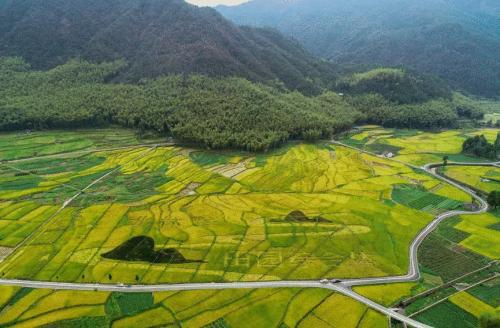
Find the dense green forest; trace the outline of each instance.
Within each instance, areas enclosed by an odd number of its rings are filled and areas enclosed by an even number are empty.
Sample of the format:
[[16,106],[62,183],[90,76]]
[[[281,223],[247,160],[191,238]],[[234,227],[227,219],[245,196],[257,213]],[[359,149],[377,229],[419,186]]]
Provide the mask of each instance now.
[[119,61],[97,65],[75,60],[51,70],[43,72],[30,70],[29,65],[17,58],[2,58],[0,62],[0,130],[37,129],[91,127],[114,124],[171,135],[180,140],[216,148],[241,148],[251,150],[264,150],[293,138],[311,139],[324,138],[349,127],[362,115],[335,94],[328,92],[316,97],[307,97],[298,92],[293,92],[253,83],[240,78],[224,78],[216,79],[198,75],[187,76],[173,75],[150,80],[145,80],[138,84],[128,84],[104,83],[107,79],[123,68],[124,62]]
[[403,69],[385,68],[380,68],[365,72],[353,74],[342,79],[337,83],[337,88],[343,92],[351,94],[376,93],[381,95],[386,99],[392,102],[400,104],[420,103],[426,101],[438,98],[451,99],[452,93],[448,85],[443,81],[437,78],[430,76],[418,74]]
[[278,82],[266,85],[235,77],[215,78],[199,75],[172,75],[142,80],[136,84],[109,82],[116,74],[128,65],[123,61],[95,64],[80,60],[72,60],[66,64],[47,71],[32,70],[29,64],[19,58],[6,57],[0,59],[0,131],[31,129],[46,129],[106,126],[112,124],[135,128],[142,132],[152,131],[164,135],[170,135],[181,141],[194,143],[212,148],[236,148],[256,151],[265,150],[291,139],[318,140],[350,128],[353,124],[365,122],[397,127],[431,128],[452,127],[458,124],[460,116],[472,112],[478,114],[473,101],[465,97],[435,98],[419,103],[399,104],[369,89],[366,93],[342,95],[331,91],[325,91],[316,96],[307,96],[296,91],[290,91]]
[[428,129],[433,129],[443,127],[453,128],[458,127],[459,121],[463,119],[472,120],[479,120],[483,118],[484,114],[477,102],[458,93],[453,93],[444,81],[434,77],[420,74],[402,69],[380,68],[365,72],[352,74],[341,78],[337,83],[337,88],[345,93],[345,98],[348,103],[365,114],[366,122],[373,123],[388,127],[398,127]]
[[334,66],[313,56],[297,43],[284,37],[272,29],[239,27],[227,20],[212,8],[201,8],[188,4],[182,0],[43,0],[1,0],[0,5],[0,56],[18,56],[23,58],[36,69],[49,69],[62,64],[73,58],[79,58],[98,63],[124,59],[129,64],[110,78],[122,82],[136,82],[141,79],[173,74],[201,74],[213,77],[223,77],[236,76],[258,82],[280,80],[291,90],[298,90],[308,94],[318,94],[322,87],[328,87],[335,75]]
[[237,6],[221,6],[216,9],[238,24],[256,26],[268,26],[276,28],[281,32],[298,40],[310,51],[339,65],[379,65],[387,67],[402,66],[438,76],[456,89],[477,95],[495,98],[500,98],[500,26],[499,22],[500,8],[498,0],[337,0],[296,0],[292,1],[274,0],[254,0]]
[[359,96],[347,97],[347,101],[353,106],[366,115],[366,123],[378,124],[387,127],[426,129],[449,128],[458,128],[460,116],[457,113],[458,104],[452,100],[437,99],[422,103],[412,104],[395,104],[390,102],[378,94],[364,94]]

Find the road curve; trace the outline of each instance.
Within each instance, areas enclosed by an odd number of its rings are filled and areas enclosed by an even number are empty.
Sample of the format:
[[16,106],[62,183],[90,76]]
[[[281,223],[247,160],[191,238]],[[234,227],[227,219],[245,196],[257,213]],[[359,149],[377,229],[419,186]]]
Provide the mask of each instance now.
[[[391,309],[385,307],[353,291],[352,286],[384,284],[416,281],[420,279],[420,273],[418,263],[418,248],[425,239],[442,221],[454,216],[466,214],[478,214],[485,213],[488,209],[488,203],[470,189],[454,182],[436,173],[433,168],[438,164],[429,164],[420,168],[395,160],[394,161],[414,168],[423,170],[437,178],[462,190],[478,201],[480,207],[474,211],[450,211],[439,215],[419,233],[412,243],[409,250],[409,270],[406,275],[389,277],[338,280],[336,279],[316,281],[312,280],[292,281],[268,281],[213,283],[195,283],[148,285],[138,285],[78,283],[73,283],[8,279],[0,279],[0,285],[18,286],[28,288],[41,289],[126,292],[134,293],[139,292],[182,291],[197,290],[242,289],[277,288],[322,288],[331,290],[352,298],[379,312],[416,328],[429,328],[429,326],[407,317]],[[454,165],[494,166],[500,168],[500,162],[496,163],[450,163]],[[375,156],[379,155],[336,142],[338,145],[354,149]]]
[[[489,207],[488,203],[468,187],[463,186],[443,176],[436,173],[434,167],[441,164],[428,164],[420,168],[436,178],[445,182],[465,192],[474,198],[480,205],[478,209],[473,211],[451,211],[440,214],[428,225],[419,233],[412,243],[409,250],[409,269],[407,274],[402,276],[387,277],[360,279],[351,279],[343,280],[342,284],[347,287],[366,285],[371,285],[393,283],[416,281],[421,278],[418,262],[418,249],[422,243],[438,226],[441,222],[449,218],[461,215],[475,215],[482,214],[488,211]],[[497,163],[488,163],[483,166],[497,166]],[[467,166],[469,163],[460,163],[460,165]],[[477,162],[474,166],[478,166]]]

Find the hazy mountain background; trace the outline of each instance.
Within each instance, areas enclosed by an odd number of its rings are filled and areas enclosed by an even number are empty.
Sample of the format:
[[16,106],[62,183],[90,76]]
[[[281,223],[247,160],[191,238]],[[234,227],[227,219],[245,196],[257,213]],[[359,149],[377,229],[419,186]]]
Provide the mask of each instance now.
[[257,26],[268,26],[276,28],[285,34],[299,40],[309,50],[322,57],[343,65],[378,64],[385,66],[395,66],[402,65],[426,73],[432,73],[446,80],[454,87],[478,95],[493,97],[500,97],[500,1],[495,0],[298,0],[255,0],[235,7],[220,6],[216,8],[228,18],[239,24]]
[[77,57],[96,62],[102,62],[123,59],[128,63],[127,68],[117,73],[119,81],[137,81],[141,79],[176,73],[188,74],[193,73],[211,76],[239,76],[255,81],[281,80],[289,89],[297,89],[311,93],[317,92],[318,85],[328,84],[333,77],[332,65],[321,61],[312,56],[297,43],[285,38],[274,30],[240,27],[228,21],[212,8],[199,8],[179,0],[5,0],[0,0],[0,56],[21,56],[36,69],[49,69],[66,62],[70,59]]

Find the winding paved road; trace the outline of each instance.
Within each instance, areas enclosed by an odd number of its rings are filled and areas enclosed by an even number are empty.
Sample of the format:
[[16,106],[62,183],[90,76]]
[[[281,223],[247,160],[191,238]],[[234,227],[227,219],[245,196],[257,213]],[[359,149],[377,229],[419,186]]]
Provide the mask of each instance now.
[[[350,287],[355,286],[393,283],[415,281],[420,280],[420,273],[418,263],[418,249],[427,236],[435,230],[441,222],[449,218],[461,215],[465,215],[482,214],[488,211],[489,207],[488,203],[472,190],[455,182],[450,180],[443,176],[436,173],[434,167],[441,164],[428,164],[420,168],[435,177],[465,192],[473,197],[479,204],[479,209],[472,211],[450,211],[439,215],[427,226],[419,233],[410,246],[409,255],[409,270],[407,275],[401,276],[376,278],[358,279],[351,279],[343,280],[342,285]],[[497,166],[499,163],[488,163],[483,166]],[[463,166],[468,166],[470,163],[459,163]],[[474,166],[478,166],[477,162]]]
[[[329,289],[352,298],[379,312],[413,327],[422,328],[431,327],[383,306],[353,291],[352,286],[384,284],[407,282],[412,282],[420,279],[420,273],[418,263],[418,249],[423,241],[442,221],[454,216],[466,214],[480,214],[486,212],[489,208],[487,202],[470,189],[454,182],[436,173],[433,167],[439,164],[429,164],[420,168],[409,164],[394,160],[395,161],[417,169],[423,170],[437,178],[464,191],[477,200],[480,206],[476,211],[450,211],[437,216],[432,222],[421,231],[411,244],[409,252],[409,269],[408,274],[400,276],[358,279],[347,279],[341,280],[335,279],[316,281],[305,280],[301,281],[269,281],[214,283],[195,283],[148,285],[123,285],[80,283],[73,283],[4,279],[0,279],[0,285],[6,285],[40,289],[71,290],[83,290],[133,292],[187,291],[194,290],[239,289],[278,288],[320,288]],[[491,166],[500,167],[500,162],[496,163],[450,163],[450,164]],[[375,156],[379,155],[336,142],[336,144],[357,150]],[[106,175],[93,182],[91,185],[98,183],[107,177]]]

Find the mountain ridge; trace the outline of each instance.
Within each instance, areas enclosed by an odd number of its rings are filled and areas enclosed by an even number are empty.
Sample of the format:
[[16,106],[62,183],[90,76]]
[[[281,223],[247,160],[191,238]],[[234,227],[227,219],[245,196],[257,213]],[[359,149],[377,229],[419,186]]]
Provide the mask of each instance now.
[[409,0],[383,0],[375,2],[370,0],[347,1],[343,0],[299,0],[291,1],[269,0],[255,0],[238,6],[218,6],[217,10],[237,24],[256,26],[270,26],[303,43],[306,48],[316,55],[329,59],[337,65],[359,65],[404,66],[424,73],[436,75],[444,79],[456,89],[482,96],[500,97],[500,7],[499,3],[492,0],[473,1],[469,0],[446,1],[442,0],[425,0],[416,2]]
[[296,42],[284,38],[277,32],[270,29],[239,27],[226,19],[212,8],[200,8],[179,0],[111,0],[104,2],[93,0],[47,0],[42,3],[35,0],[18,1],[4,0],[0,5],[0,56],[19,56],[24,58],[36,69],[49,69],[62,64],[75,57],[96,62],[104,62],[125,59],[129,66],[119,74],[119,81],[131,81],[171,74],[204,74],[215,77],[226,76],[239,76],[254,81],[282,80],[289,89],[297,89],[311,93],[318,92],[318,85],[327,85],[334,74],[333,65],[317,60]]

